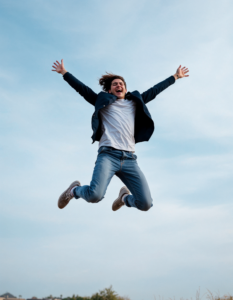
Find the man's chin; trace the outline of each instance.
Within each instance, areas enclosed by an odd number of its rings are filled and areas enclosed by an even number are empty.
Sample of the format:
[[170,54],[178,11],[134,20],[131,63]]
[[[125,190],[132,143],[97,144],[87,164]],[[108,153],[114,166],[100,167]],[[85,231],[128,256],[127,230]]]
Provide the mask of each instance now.
[[126,96],[122,93],[117,94],[119,93],[110,93],[114,95],[119,99],[124,99],[125,97]]
[[116,94],[117,98],[122,99],[124,99],[125,95],[122,93],[118,93],[120,94]]

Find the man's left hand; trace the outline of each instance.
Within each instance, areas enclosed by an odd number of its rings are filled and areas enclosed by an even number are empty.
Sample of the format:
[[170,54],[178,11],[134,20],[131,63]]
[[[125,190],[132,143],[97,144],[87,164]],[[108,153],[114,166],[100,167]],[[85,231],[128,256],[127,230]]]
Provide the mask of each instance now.
[[177,70],[175,74],[174,75],[175,79],[177,79],[185,77],[189,77],[189,75],[185,75],[189,72],[188,68],[185,67],[181,68],[181,65],[180,65]]

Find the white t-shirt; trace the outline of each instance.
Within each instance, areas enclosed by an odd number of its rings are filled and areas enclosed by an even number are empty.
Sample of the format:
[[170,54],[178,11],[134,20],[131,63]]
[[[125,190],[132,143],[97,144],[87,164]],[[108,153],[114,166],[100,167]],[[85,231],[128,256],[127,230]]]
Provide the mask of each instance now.
[[135,141],[134,136],[135,118],[136,106],[135,102],[131,100],[121,99],[117,99],[114,103],[100,110],[100,113],[102,121],[102,129],[101,127],[103,133],[100,140],[99,144],[99,148],[103,146],[109,146],[121,150],[131,151],[135,152]]

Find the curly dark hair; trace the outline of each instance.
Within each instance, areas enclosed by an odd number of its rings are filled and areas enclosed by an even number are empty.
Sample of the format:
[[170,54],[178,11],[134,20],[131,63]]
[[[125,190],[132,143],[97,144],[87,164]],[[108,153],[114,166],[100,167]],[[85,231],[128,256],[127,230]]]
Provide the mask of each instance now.
[[123,77],[118,75],[106,72],[106,75],[104,75],[99,79],[99,83],[102,87],[103,91],[108,92],[111,88],[111,84],[114,79],[120,79],[124,82],[125,88],[127,88],[126,83]]

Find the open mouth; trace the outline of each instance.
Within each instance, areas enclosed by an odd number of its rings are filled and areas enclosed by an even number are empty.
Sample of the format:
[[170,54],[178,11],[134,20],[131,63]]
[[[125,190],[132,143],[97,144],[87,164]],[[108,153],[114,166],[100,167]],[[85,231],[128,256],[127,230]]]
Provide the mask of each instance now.
[[117,94],[119,92],[122,92],[122,90],[116,90]]

